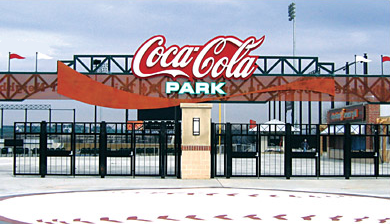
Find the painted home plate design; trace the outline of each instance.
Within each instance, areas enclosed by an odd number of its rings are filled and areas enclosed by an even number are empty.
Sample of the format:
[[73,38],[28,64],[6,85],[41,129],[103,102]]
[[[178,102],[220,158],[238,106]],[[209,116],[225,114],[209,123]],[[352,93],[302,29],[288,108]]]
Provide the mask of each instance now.
[[390,223],[390,198],[384,198],[348,195],[319,193],[225,188],[196,188],[194,189],[174,189],[118,190],[60,193],[42,194],[12,197],[0,199],[0,221],[12,223],[65,224],[122,223],[173,223],[177,222],[192,223],[328,223]]

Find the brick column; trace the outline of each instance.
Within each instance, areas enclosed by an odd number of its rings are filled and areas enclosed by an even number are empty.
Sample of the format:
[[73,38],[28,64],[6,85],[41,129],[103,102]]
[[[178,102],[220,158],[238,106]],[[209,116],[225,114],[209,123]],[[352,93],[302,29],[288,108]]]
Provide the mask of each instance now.
[[[180,106],[182,110],[182,152],[181,165],[182,179],[209,179],[211,172],[211,153],[210,155],[211,147],[211,112],[212,104],[181,104]],[[199,134],[194,132],[194,118],[200,122]]]
[[[378,104],[367,104],[365,105],[366,115],[366,123],[369,124],[375,124],[377,120],[380,116],[380,105]],[[373,139],[371,138],[367,138],[366,143],[366,150],[369,151],[373,151]],[[367,134],[374,134],[369,129]]]
[[380,115],[380,105],[378,104],[367,104],[365,105],[366,113],[366,123],[369,124],[375,124],[378,117],[379,119]]

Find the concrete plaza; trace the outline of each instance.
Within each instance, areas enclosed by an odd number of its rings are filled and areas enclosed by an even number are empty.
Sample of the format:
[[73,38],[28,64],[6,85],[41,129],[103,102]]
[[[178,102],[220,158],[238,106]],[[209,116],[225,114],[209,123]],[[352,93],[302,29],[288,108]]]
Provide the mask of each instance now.
[[267,223],[277,223],[281,222],[302,223],[313,220],[317,223],[332,223],[336,221],[343,223],[359,222],[366,223],[390,223],[390,178],[352,178],[348,180],[341,178],[293,178],[289,180],[282,178],[218,178],[207,180],[185,180],[173,178],[143,177],[107,177],[103,179],[96,177],[49,176],[42,178],[35,176],[12,176],[12,158],[0,158],[0,223],[95,223],[133,223],[137,221],[162,223],[172,221],[178,221],[186,223],[203,221],[215,223],[224,222],[244,223],[248,222],[263,221]]

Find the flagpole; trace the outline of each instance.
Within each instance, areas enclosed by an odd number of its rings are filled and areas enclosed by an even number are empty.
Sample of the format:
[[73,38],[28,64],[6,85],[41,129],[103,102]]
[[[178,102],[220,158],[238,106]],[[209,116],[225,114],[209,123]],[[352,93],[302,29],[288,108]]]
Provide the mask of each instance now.
[[10,56],[11,52],[9,52],[8,66],[8,72],[10,72]]
[[383,55],[381,55],[381,68],[382,76],[384,74],[383,67]]
[[38,54],[38,52],[36,52],[36,59],[35,72],[37,72],[38,62],[38,58],[37,60]]

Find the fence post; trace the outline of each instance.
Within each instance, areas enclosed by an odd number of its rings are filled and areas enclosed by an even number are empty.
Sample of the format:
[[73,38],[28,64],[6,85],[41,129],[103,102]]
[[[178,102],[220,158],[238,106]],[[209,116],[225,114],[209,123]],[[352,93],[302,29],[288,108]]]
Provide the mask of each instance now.
[[39,145],[40,143],[39,152],[39,173],[42,178],[47,174],[47,125],[46,121],[42,121],[40,127],[40,138]]
[[99,143],[99,175],[103,178],[106,176],[107,172],[107,157],[106,153],[107,149],[107,140],[106,123],[103,121],[100,126]]
[[321,137],[320,124],[317,124],[316,127],[316,175],[318,179],[320,175],[320,171],[321,163],[320,165],[321,159],[320,160],[321,154]]
[[226,123],[226,127],[225,131],[226,135],[225,143],[225,147],[226,151],[225,150],[226,156],[226,160],[225,162],[226,166],[226,170],[225,172],[226,178],[230,178],[232,175],[232,128],[231,123]]
[[159,173],[161,177],[161,178],[165,178],[166,174],[165,164],[167,163],[165,162],[166,156],[166,124],[165,122],[161,122],[160,127],[160,135],[159,137],[160,141],[159,166]]
[[[14,156],[13,160],[14,162],[13,166],[14,168],[13,173],[14,171],[14,176],[16,176],[16,166],[17,168],[16,163],[16,146],[13,146],[12,149],[12,155]],[[16,122],[14,122],[14,141],[16,141],[16,138],[17,126]],[[24,130],[26,130],[26,124],[24,127]]]
[[[16,146],[14,145],[12,150],[13,158],[13,174],[15,177],[16,173],[17,165],[16,162],[17,164],[16,156],[17,158],[16,150]],[[17,128],[17,124],[18,123],[14,122],[14,141],[16,141],[17,137],[16,138]],[[22,130],[26,130],[26,125],[24,122],[24,129]]]
[[379,136],[380,132],[380,128],[379,124],[375,124],[374,127],[375,134],[374,137],[374,173],[375,177],[378,177],[379,175],[379,158],[380,138]]
[[260,125],[257,124],[256,127],[257,131],[256,132],[256,150],[258,154],[257,155],[257,161],[258,159],[256,166],[257,164],[257,171],[256,169],[257,177],[260,178],[261,174],[261,160],[262,156],[261,141],[260,129]]
[[76,130],[76,126],[75,122],[72,122],[72,126],[71,141],[71,150],[72,154],[71,161],[71,175],[75,176],[76,172]]
[[286,179],[290,179],[290,178],[292,175],[292,159],[291,155],[292,151],[291,136],[291,124],[289,123],[287,123],[285,127],[286,127],[285,137],[286,138],[285,143],[285,168],[285,173]]
[[349,179],[351,175],[351,134],[351,125],[352,124],[348,123],[344,125],[344,173],[345,179]]
[[211,172],[210,177],[213,178],[214,178],[216,173],[215,168],[215,163],[216,151],[215,136],[216,132],[216,128],[214,123],[211,123],[211,151],[210,149],[211,157]]
[[175,156],[176,174],[177,178],[181,178],[181,141],[181,125],[176,119],[175,124]]
[[132,155],[131,160],[131,172],[133,176],[134,179],[135,177],[135,169],[136,153],[136,145],[135,124],[129,124],[127,125],[132,125],[132,128],[127,130],[131,130],[131,150]]

